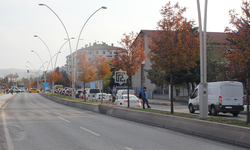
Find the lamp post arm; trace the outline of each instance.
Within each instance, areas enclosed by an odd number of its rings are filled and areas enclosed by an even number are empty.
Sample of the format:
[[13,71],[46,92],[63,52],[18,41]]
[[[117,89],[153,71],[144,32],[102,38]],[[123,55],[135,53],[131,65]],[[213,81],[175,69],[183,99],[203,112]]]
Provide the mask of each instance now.
[[[34,51],[31,52],[33,52],[38,56],[41,61],[43,65],[42,65],[44,72],[45,70],[44,64],[40,56]],[[39,68],[39,70],[40,70],[40,69]]]
[[54,65],[56,68],[57,59],[60,52],[63,47],[68,41],[72,39],[71,37],[70,39],[69,39],[65,42],[64,43],[59,50],[57,54],[56,60],[55,61],[55,65]]
[[[45,45],[48,50],[50,55],[50,60],[51,58],[51,53],[46,43],[38,36],[37,36]],[[51,64],[52,70],[53,68],[53,64]]]
[[78,47],[78,46],[81,34],[83,29],[91,17],[97,12],[101,9],[105,8],[106,9],[105,7],[102,7],[100,8],[93,13],[87,20],[84,24],[83,27],[82,27],[78,37],[76,48],[77,51]]

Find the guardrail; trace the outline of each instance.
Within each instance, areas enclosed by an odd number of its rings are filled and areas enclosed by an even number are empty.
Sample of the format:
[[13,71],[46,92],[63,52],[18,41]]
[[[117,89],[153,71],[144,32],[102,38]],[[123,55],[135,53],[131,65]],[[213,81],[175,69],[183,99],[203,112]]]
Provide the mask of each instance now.
[[244,146],[250,148],[250,128],[242,127],[231,125],[217,123],[206,121],[195,119],[186,118],[168,115],[159,114],[139,111],[129,109],[125,108],[102,105],[89,104],[87,103],[70,101],[55,97],[45,94],[40,94],[47,98],[62,104],[83,109],[107,115],[118,118],[124,119],[141,123],[145,124],[152,125],[164,128],[178,131],[207,138],[219,141],[221,141],[237,145]]

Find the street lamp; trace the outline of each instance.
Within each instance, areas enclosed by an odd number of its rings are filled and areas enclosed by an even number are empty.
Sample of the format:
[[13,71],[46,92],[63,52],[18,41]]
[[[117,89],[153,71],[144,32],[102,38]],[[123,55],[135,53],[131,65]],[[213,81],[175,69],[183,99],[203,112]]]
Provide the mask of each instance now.
[[[33,63],[30,63],[28,60],[27,63],[31,64],[35,71],[37,75],[37,72],[35,68],[32,64]],[[38,75],[37,78],[37,89],[39,89],[38,80]]]
[[[208,0],[205,0],[204,20],[204,27],[203,42],[202,39],[202,29],[201,18],[200,5],[199,0],[197,0],[197,6],[199,23],[199,27],[200,45],[200,77],[201,81],[199,85],[199,111],[200,109],[199,118],[206,118],[208,115],[208,96],[207,79],[207,72],[206,47],[206,34],[207,10],[207,4]],[[202,43],[204,44],[203,47],[203,51],[202,48]]]
[[[40,39],[45,45],[47,49],[48,50],[50,55],[50,60],[51,58],[51,54],[49,49],[47,45],[39,36],[35,35],[33,36],[36,37]],[[52,70],[53,68],[53,64],[51,64]]]
[[[44,72],[44,77],[46,83],[46,79],[45,70],[44,64],[40,56],[33,50],[30,51],[33,52],[41,59],[39,60],[41,60]],[[39,70],[40,70],[40,69],[39,68]]]
[[[49,7],[45,4],[39,4],[39,6],[45,6],[49,9],[55,14],[62,24],[64,28],[67,35],[67,39],[69,39],[70,39],[66,28],[64,24],[58,15]],[[71,60],[73,60],[72,50],[70,40],[69,40],[69,44],[71,56]],[[74,100],[74,93],[73,95],[74,91],[74,87],[73,86],[72,97]],[[74,79],[72,75],[72,85],[74,85]],[[71,62],[72,68],[73,71],[73,61]],[[53,91],[53,86],[52,89]]]
[[[82,31],[85,26],[91,17],[97,12],[102,9],[107,9],[107,7],[103,6],[102,7],[96,10],[86,21],[81,29],[80,33],[79,34],[76,46],[76,51],[77,51],[80,38]],[[74,85],[73,87],[75,87],[75,70],[74,69],[76,68],[73,67],[74,65],[74,57],[73,59],[71,58],[73,63],[72,68],[73,72],[73,73],[72,77],[74,82],[73,81]],[[74,89],[73,88],[73,92],[71,93],[74,93]],[[73,95],[75,94],[72,94],[72,99],[73,97]]]

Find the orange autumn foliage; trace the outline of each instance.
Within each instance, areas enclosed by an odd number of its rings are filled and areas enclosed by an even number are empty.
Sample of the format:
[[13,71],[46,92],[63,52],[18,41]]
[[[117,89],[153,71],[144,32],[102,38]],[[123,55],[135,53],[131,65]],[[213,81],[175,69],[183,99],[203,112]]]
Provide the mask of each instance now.
[[55,71],[51,72],[48,76],[48,81],[50,84],[54,81],[55,82],[63,82],[61,81],[65,80],[63,76],[61,75],[63,74],[59,74]]
[[94,66],[93,62],[88,62],[87,59],[87,52],[83,52],[83,54],[78,53],[77,57],[76,57],[79,62],[77,66],[76,67],[79,73],[80,73],[79,80],[85,83],[93,82],[96,75],[96,73],[93,67]]
[[115,53],[114,60],[113,58],[112,64],[116,71],[121,69],[124,71],[126,71],[128,76],[132,76],[135,75],[135,74],[141,66],[142,62],[144,61],[146,56],[143,52],[143,38],[142,38],[133,32],[132,31],[129,35],[123,34],[124,38],[119,42],[118,43],[122,46],[121,48],[117,48],[117,50]]
[[108,75],[110,71],[109,69],[109,65],[106,59],[104,58],[100,55],[96,55],[95,58],[95,68],[97,69],[96,71],[98,78],[103,79]]

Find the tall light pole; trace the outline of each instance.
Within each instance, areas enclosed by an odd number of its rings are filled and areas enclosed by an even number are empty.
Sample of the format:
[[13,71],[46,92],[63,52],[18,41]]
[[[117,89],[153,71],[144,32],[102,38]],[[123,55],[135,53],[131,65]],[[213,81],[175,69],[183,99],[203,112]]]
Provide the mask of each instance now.
[[46,83],[45,69],[44,64],[40,56],[33,50],[30,51],[33,52],[41,59],[39,60],[41,60],[44,73],[44,78]]
[[[200,79],[201,81],[199,85],[199,118],[204,118],[208,117],[208,97],[207,78],[207,72],[206,47],[206,34],[207,16],[207,4],[208,0],[205,0],[204,19],[204,25],[203,38],[203,42],[202,39],[202,29],[201,18],[200,5],[199,0],[197,0],[197,6],[199,23],[199,27],[200,45]],[[204,44],[202,47],[202,43]]]
[[[31,79],[29,80],[30,82],[30,89],[31,87]],[[25,67],[29,68],[30,71],[31,69],[27,66]],[[31,71],[27,72],[29,73]]]
[[[64,24],[58,15],[49,7],[45,4],[39,4],[39,6],[45,6],[53,12],[57,17],[60,21],[64,28],[67,35],[67,39],[69,39],[70,39],[68,33],[68,32]],[[69,41],[69,43],[68,41],[70,49],[71,57],[72,63],[71,61],[72,70],[73,72],[73,58],[71,45],[70,40]],[[73,95],[74,91],[74,87],[73,86],[72,97],[74,100],[74,93]],[[74,85],[74,79],[72,75],[72,85]],[[54,91],[53,88],[55,87],[52,87],[53,92]]]
[[[50,60],[51,58],[51,53],[47,45],[39,36],[35,35],[33,36],[36,37],[40,39],[45,45],[47,49],[48,50],[50,55]],[[53,64],[51,64],[52,70],[53,68]]]
[[[63,47],[69,40],[74,39],[74,37],[69,38],[71,39],[65,39],[68,41],[64,42],[64,43],[61,47],[58,52],[58,54],[61,53],[61,50]],[[55,65],[53,66],[57,67],[56,66],[58,55],[57,56],[55,61]]]
[[[102,9],[107,9],[107,7],[103,6],[102,7],[96,10],[86,21],[81,29],[80,33],[79,34],[76,46],[76,51],[77,51],[80,38],[81,34],[83,30],[83,29],[92,16],[97,12]],[[74,59],[71,61],[73,61],[73,66],[72,66],[73,71],[73,75],[72,75],[74,82],[75,85],[75,70],[74,69],[76,68],[73,67],[74,65]],[[76,93],[74,91],[74,89],[72,93],[72,99],[73,97],[74,94],[73,93]]]
[[[31,64],[35,71],[37,75],[37,72],[35,68],[32,63],[30,63],[28,60],[27,63]],[[38,80],[38,75],[37,78],[37,89],[39,89]]]

